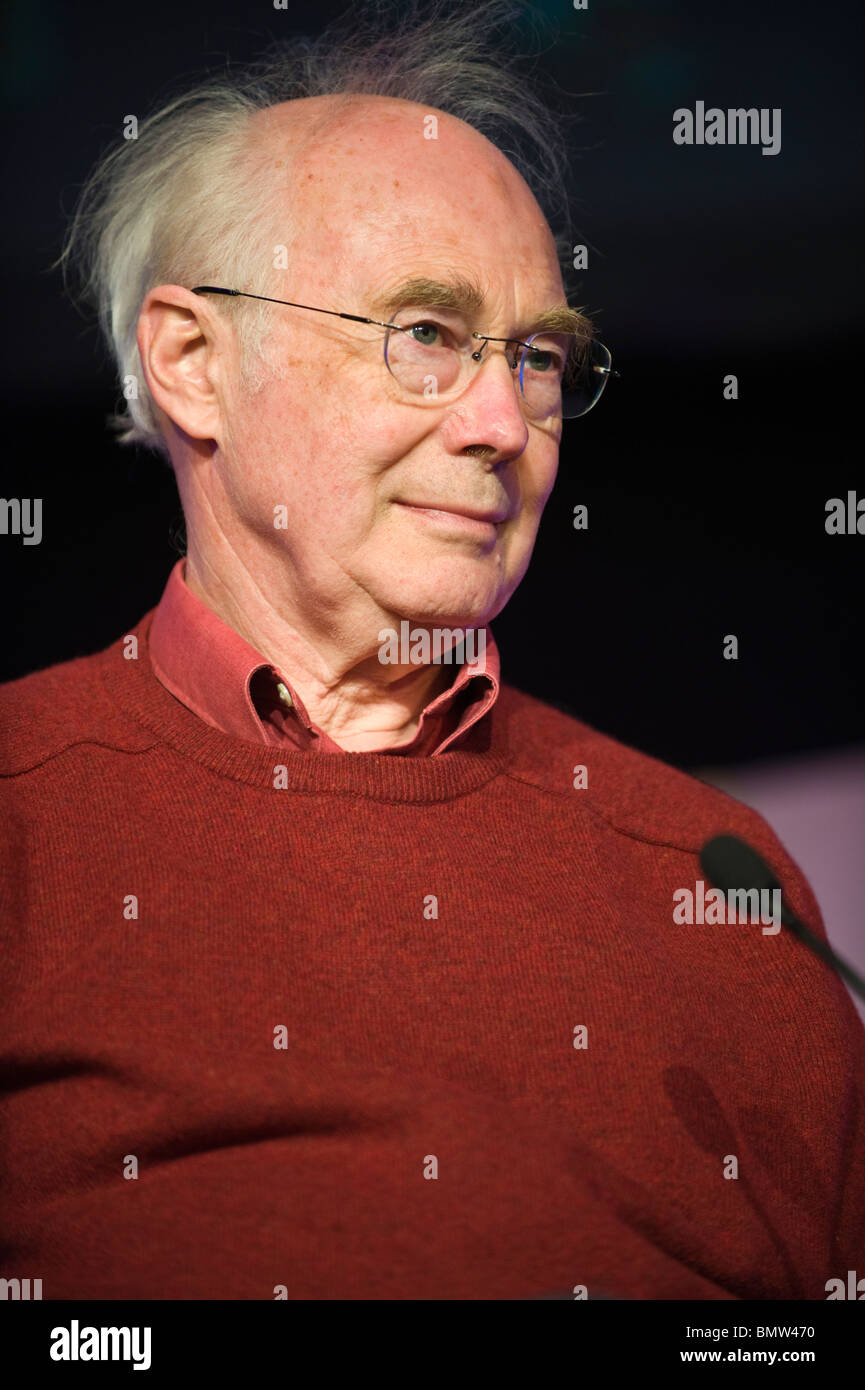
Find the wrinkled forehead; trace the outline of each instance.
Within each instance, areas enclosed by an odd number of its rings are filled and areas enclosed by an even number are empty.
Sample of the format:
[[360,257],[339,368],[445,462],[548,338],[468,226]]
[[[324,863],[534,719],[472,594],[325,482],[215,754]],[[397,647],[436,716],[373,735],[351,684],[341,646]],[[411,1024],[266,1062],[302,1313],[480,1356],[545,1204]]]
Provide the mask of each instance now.
[[312,271],[317,260],[336,267],[373,268],[379,274],[425,255],[436,266],[451,261],[455,269],[518,266],[549,295],[562,292],[555,245],[545,217],[525,181],[503,153],[471,127],[449,115],[410,102],[381,98],[327,98],[288,102],[258,115],[257,156],[281,186],[292,228],[293,261]]

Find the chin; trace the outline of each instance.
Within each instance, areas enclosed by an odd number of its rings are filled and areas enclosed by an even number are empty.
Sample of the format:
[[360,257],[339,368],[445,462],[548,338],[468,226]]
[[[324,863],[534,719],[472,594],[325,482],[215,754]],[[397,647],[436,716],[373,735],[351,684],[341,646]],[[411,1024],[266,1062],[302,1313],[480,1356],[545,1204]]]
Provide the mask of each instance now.
[[485,626],[503,608],[508,596],[500,593],[498,588],[491,592],[487,590],[468,597],[465,592],[449,594],[443,586],[431,590],[426,586],[413,592],[407,585],[382,606],[418,625],[467,628]]
[[453,547],[444,554],[438,548],[434,551],[418,545],[411,556],[404,556],[402,564],[394,564],[390,555],[374,576],[374,582],[364,586],[381,610],[399,620],[406,619],[420,625],[467,628],[485,626],[502,610],[517,584],[512,573],[506,573],[502,555],[472,556]]

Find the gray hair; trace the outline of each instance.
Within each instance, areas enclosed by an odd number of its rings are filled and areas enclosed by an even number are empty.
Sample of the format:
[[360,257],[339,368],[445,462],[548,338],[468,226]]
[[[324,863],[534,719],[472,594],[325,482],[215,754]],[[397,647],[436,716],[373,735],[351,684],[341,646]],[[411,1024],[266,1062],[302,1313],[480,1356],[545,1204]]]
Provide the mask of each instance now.
[[[122,380],[133,380],[137,393],[111,421],[121,443],[139,443],[168,455],[155,407],[142,372],[136,339],[140,307],[149,290],[160,283],[223,285],[271,294],[261,280],[249,282],[250,266],[272,264],[278,189],[252,156],[249,125],[256,112],[286,101],[306,97],[371,95],[399,98],[444,111],[468,123],[498,146],[524,177],[552,226],[561,228],[556,239],[561,254],[569,243],[566,148],[562,114],[555,115],[516,71],[513,58],[502,53],[501,38],[526,11],[511,0],[488,0],[456,8],[451,0],[395,4],[393,0],[370,0],[359,14],[342,19],[319,37],[282,41],[247,67],[206,79],[172,99],[139,124],[137,138],[122,141],[101,158],[84,185],[57,264],[77,274],[85,300],[94,306]],[[219,307],[234,318],[244,382],[255,392],[279,368],[268,359],[265,338],[273,307],[250,300],[219,299]],[[269,248],[267,258],[249,253],[256,245]]]

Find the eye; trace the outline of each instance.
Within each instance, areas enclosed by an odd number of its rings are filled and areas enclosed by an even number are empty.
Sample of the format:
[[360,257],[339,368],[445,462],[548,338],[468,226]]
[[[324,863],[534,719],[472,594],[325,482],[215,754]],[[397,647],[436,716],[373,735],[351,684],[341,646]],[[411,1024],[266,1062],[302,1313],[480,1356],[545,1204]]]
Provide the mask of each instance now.
[[557,350],[536,347],[531,345],[526,352],[525,365],[532,371],[553,375],[562,373],[564,364],[562,354]]
[[445,339],[448,331],[439,323],[429,320],[424,320],[408,327],[406,335],[421,346],[429,348],[446,345]]

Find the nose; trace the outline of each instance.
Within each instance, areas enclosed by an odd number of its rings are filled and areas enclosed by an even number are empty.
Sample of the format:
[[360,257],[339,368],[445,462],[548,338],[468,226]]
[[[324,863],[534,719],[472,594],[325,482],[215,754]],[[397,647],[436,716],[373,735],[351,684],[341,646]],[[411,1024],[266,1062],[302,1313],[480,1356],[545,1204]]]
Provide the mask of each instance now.
[[455,406],[451,418],[453,432],[457,435],[460,452],[479,446],[492,450],[497,462],[504,458],[519,457],[528,443],[528,427],[522,406],[522,396],[518,380],[510,364],[513,354],[508,344],[494,346],[485,341],[470,355],[475,363],[474,378]]

